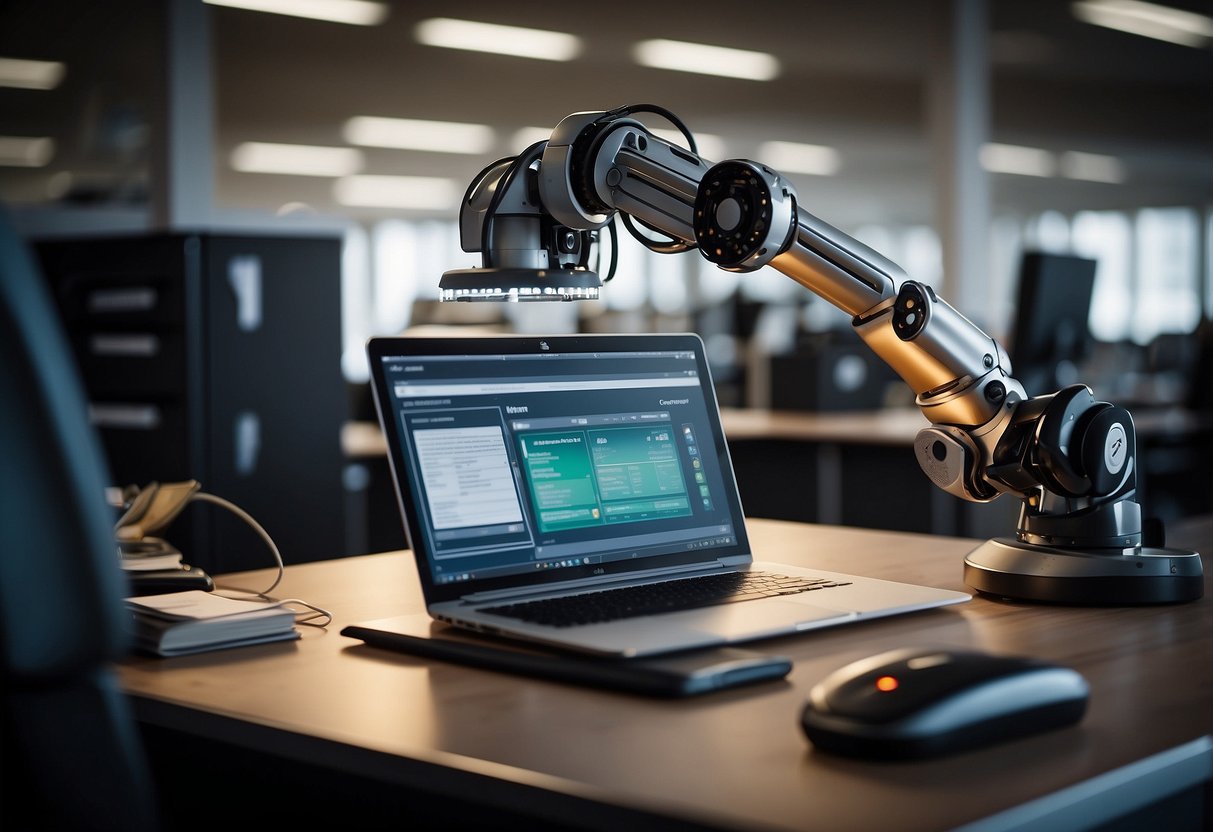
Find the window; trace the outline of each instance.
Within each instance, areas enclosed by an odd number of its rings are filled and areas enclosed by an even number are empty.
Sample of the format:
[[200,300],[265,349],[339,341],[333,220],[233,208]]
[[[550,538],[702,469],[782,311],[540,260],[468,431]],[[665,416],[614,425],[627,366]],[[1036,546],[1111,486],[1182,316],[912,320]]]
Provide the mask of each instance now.
[[1074,254],[1098,260],[1089,323],[1092,334],[1099,341],[1113,342],[1127,339],[1134,314],[1133,304],[1132,255],[1133,228],[1129,219],[1124,213],[1112,211],[1101,212],[1087,211],[1076,214],[1073,224],[1073,244]]
[[1140,344],[1147,344],[1160,333],[1190,332],[1194,330],[1201,316],[1197,271],[1200,262],[1198,217],[1196,211],[1188,208],[1142,209],[1137,218],[1136,237],[1137,247],[1136,268],[1138,280],[1135,287],[1134,314],[1130,329],[1131,339]]
[[[1092,335],[1103,342],[1130,340],[1145,346],[1161,333],[1190,332],[1198,325],[1204,309],[1213,310],[1213,280],[1201,275],[1213,273],[1213,248],[1204,244],[1213,237],[1213,213],[1185,207],[1146,208],[1133,215],[1117,211],[1046,212],[1026,221],[1010,216],[994,218],[989,235],[989,271],[966,279],[985,281],[985,309],[960,310],[997,338],[1004,338],[1010,327],[1020,258],[1024,250],[1070,252],[1099,260],[1090,320]],[[355,226],[346,232],[343,271],[344,372],[351,381],[366,380],[363,345],[368,335],[398,333],[412,323],[414,302],[436,300],[442,272],[479,265],[479,255],[461,252],[457,225],[453,222],[386,220],[368,230]],[[696,303],[705,308],[720,304],[734,293],[788,312],[765,322],[762,335],[784,346],[796,332],[795,308],[808,301],[802,325],[823,329],[846,326],[846,316],[769,266],[749,275],[727,272],[696,255],[666,256],[651,253],[625,235],[620,236],[617,278],[604,287],[602,307],[617,311],[643,310],[649,303],[658,312],[672,314],[687,311],[691,301],[688,277],[696,283]],[[941,276],[941,251],[939,238],[931,227],[866,225],[856,231],[856,237],[902,267],[912,279],[937,286]],[[583,308],[538,306],[501,311],[519,331],[574,331]]]

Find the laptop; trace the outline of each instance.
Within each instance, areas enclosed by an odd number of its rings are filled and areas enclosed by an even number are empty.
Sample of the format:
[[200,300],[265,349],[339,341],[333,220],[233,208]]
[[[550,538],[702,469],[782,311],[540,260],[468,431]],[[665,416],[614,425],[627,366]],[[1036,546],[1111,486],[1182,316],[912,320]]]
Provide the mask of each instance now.
[[965,602],[969,594],[763,561],[751,551],[702,340],[695,334],[612,335],[441,337],[377,337],[367,341],[371,380],[403,519],[429,616],[447,624],[569,650],[618,657],[632,657],[737,643]]

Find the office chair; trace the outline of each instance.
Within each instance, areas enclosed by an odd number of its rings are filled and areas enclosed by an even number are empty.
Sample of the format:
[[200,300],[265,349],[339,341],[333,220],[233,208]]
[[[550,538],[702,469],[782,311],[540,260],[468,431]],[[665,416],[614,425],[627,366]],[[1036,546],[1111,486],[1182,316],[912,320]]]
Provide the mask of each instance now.
[[147,830],[157,826],[151,781],[129,704],[118,688],[110,663],[124,654],[126,642],[122,602],[123,580],[113,547],[111,524],[104,498],[105,474],[99,442],[88,420],[85,396],[56,311],[28,252],[0,215],[0,661],[2,665],[0,824],[4,829],[102,829]]

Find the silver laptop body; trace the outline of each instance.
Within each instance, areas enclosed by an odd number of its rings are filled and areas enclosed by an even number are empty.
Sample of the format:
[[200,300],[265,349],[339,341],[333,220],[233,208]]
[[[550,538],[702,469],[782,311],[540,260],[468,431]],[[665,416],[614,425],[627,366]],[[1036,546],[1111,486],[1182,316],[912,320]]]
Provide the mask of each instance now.
[[[371,378],[408,540],[415,557],[428,613],[435,619],[463,627],[578,651],[628,657],[742,642],[964,602],[964,593],[761,561],[753,559],[702,342],[694,334],[373,338],[368,343]],[[562,606],[576,611],[615,588],[748,571],[784,575],[784,586],[809,578],[814,588],[785,595],[777,588],[743,601],[592,623],[536,623],[515,615],[526,602],[571,596]]]

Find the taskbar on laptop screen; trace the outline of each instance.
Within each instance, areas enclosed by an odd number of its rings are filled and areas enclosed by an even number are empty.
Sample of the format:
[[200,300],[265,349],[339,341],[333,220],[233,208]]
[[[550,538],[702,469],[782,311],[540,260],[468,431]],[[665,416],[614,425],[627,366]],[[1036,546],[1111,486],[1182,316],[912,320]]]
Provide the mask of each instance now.
[[668,351],[489,355],[385,356],[384,376],[400,434],[409,487],[433,582],[442,584],[579,567],[582,574],[621,560],[733,547],[738,543],[736,509],[725,482],[708,408],[694,351]]

